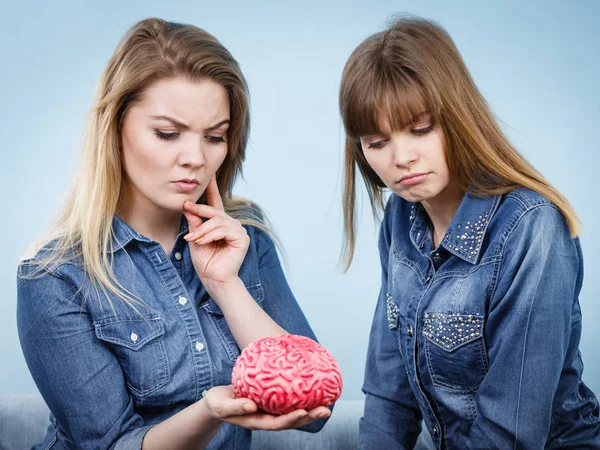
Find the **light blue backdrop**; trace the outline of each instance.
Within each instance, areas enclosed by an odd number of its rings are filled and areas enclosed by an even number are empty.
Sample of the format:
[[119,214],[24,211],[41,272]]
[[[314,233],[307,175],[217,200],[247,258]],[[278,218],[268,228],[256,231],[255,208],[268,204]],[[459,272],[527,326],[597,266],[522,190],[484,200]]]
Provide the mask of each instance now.
[[248,79],[252,96],[252,134],[244,181],[238,183],[236,192],[258,201],[270,214],[287,251],[289,280],[318,337],[339,361],[345,380],[344,398],[359,399],[369,327],[378,291],[379,271],[376,243],[377,228],[366,205],[360,218],[356,262],[347,275],[335,268],[341,242],[342,129],[337,106],[337,94],[342,68],[352,49],[368,35],[382,28],[392,12],[410,11],[438,21],[451,33],[476,81],[516,146],[573,202],[585,225],[582,240],[586,262],[586,277],[582,293],[584,380],[600,395],[600,361],[595,350],[600,337],[600,254],[598,192],[600,101],[600,27],[600,1],[577,2],[381,1],[283,2],[177,2],[104,0],[96,2],[25,2],[3,5],[0,33],[0,125],[2,161],[0,173],[4,214],[0,227],[3,253],[0,262],[0,394],[37,392],[20,352],[15,323],[15,268],[28,243],[42,235],[71,180],[81,141],[83,123],[100,73],[125,29],[148,15],[195,24],[216,35],[237,58]]

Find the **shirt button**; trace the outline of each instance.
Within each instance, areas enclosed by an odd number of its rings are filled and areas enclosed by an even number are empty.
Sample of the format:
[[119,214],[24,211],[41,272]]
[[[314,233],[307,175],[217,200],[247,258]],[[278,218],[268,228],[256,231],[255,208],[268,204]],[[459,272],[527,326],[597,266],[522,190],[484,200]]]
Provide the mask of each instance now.
[[407,330],[407,334],[409,337],[413,337],[413,329],[412,325],[409,325]]
[[187,302],[187,298],[186,298],[182,296],[180,296],[178,302],[179,300],[180,305],[185,305]]
[[179,261],[180,260],[182,259],[182,256],[180,252],[176,252],[174,256],[175,256],[175,259]]
[[201,351],[204,349],[204,345],[200,342],[197,342],[195,346],[196,350],[200,352]]
[[134,332],[132,332],[130,336],[131,341],[135,343],[138,339],[138,335]]
[[437,436],[439,432],[437,426],[434,426],[433,429],[433,435],[436,436]]

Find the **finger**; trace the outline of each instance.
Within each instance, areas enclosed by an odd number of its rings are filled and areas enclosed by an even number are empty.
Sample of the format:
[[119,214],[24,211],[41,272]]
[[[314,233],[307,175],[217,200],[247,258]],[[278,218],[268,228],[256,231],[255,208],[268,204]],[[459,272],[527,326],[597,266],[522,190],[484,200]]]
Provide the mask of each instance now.
[[218,186],[216,180],[216,175],[211,178],[211,179],[206,189],[207,199],[207,204],[219,210],[224,211],[224,207],[221,196],[219,192]]
[[184,201],[184,211],[192,213],[200,217],[207,218],[211,218],[218,215],[223,215],[223,211],[219,209],[209,205],[199,204],[193,203],[189,201]]
[[196,228],[184,237],[188,242],[192,242],[197,240],[202,237],[206,234],[220,227],[224,226],[224,221],[220,216],[216,216],[202,223]]
[[245,428],[256,430],[268,430],[273,431],[291,428],[294,423],[304,418],[308,413],[304,410],[298,410],[288,414],[279,416],[275,416],[268,414],[260,413],[243,416],[239,416],[227,417],[223,419],[228,422]]
[[[244,241],[247,237],[247,233],[244,228],[236,229],[232,229],[226,225],[223,225],[213,230],[208,233],[201,236],[193,242],[199,245],[203,245],[222,240],[226,241],[229,246],[236,248],[245,246]],[[239,245],[235,244],[239,242]]]
[[293,424],[291,428],[298,428],[308,424],[314,421],[324,419],[330,416],[332,412],[328,408],[324,407],[319,407],[309,411],[307,416],[297,421]]
[[324,406],[319,406],[308,411],[309,416],[313,418],[313,420],[316,420],[325,418],[330,416],[332,411],[328,408]]
[[198,245],[204,245],[208,244],[225,239],[227,235],[227,230],[224,229],[224,227],[220,227],[200,237],[194,241]]
[[211,408],[215,416],[220,419],[224,419],[230,417],[236,417],[256,413],[257,407],[255,403],[248,399],[242,398],[237,399],[229,399],[223,400],[215,405],[211,406]]
[[192,232],[202,225],[202,218],[194,214],[187,211],[183,211],[183,213],[186,218],[188,222],[188,229],[190,232],[188,235],[184,236],[184,238],[188,236]]

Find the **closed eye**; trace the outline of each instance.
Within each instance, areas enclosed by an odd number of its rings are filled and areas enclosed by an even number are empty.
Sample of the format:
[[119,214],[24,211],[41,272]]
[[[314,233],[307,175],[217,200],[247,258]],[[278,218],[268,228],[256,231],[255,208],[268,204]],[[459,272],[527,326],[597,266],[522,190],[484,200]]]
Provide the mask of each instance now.
[[179,133],[178,132],[166,133],[159,130],[158,129],[154,129],[154,133],[159,139],[169,141],[177,139],[179,137]]
[[212,144],[217,144],[224,143],[225,141],[224,137],[220,136],[206,136],[206,139]]
[[368,144],[368,148],[371,149],[379,149],[383,147],[387,142],[387,140],[381,140],[379,141],[371,142]]
[[420,136],[427,134],[433,130],[434,126],[433,124],[430,125],[426,127],[411,130],[411,133],[415,135]]

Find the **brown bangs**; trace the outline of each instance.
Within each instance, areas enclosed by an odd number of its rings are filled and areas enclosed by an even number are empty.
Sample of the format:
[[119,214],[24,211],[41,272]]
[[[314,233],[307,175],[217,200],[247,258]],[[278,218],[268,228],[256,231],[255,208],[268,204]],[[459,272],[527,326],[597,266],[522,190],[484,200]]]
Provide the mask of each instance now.
[[[423,87],[415,77],[407,69],[399,70],[386,64],[380,64],[376,71],[372,68],[356,68],[358,73],[352,74],[351,79],[342,95],[343,101],[341,107],[341,112],[347,136],[357,140],[362,136],[380,134],[385,123],[391,130],[398,131],[403,130],[418,122],[422,117],[432,113],[436,115]],[[432,117],[434,121],[438,118]]]

